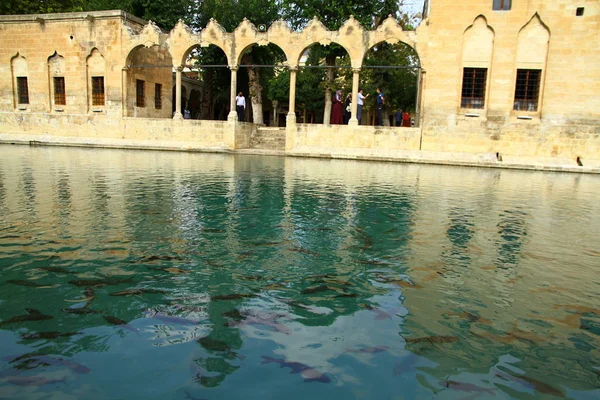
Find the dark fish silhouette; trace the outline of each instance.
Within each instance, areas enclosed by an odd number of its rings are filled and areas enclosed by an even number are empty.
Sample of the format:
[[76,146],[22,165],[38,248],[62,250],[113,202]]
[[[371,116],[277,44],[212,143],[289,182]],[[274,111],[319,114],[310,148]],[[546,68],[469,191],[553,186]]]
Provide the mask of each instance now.
[[237,309],[234,309],[234,310],[222,313],[221,315],[226,316],[224,317],[230,318],[234,320],[240,320],[244,318],[244,314],[243,316]]
[[545,383],[532,378],[525,375],[519,375],[517,376],[500,370],[496,368],[493,368],[495,375],[506,380],[510,380],[518,383],[524,386],[531,386],[537,391],[541,393],[548,394],[557,397],[565,398],[565,393]]
[[339,294],[333,297],[340,298],[353,298],[358,297],[358,294],[354,293],[346,293],[342,294]]
[[448,380],[443,381],[439,381],[440,385],[447,388],[459,391],[470,392],[483,393],[487,393],[495,396],[495,390],[491,388],[484,388],[473,384],[454,381]]
[[8,280],[5,282],[21,286],[28,287],[49,287],[52,285],[44,284],[39,284],[39,283],[27,280]]
[[371,347],[364,347],[357,349],[346,350],[346,352],[355,353],[366,353],[373,354],[382,352],[386,351],[391,347],[387,346],[375,346]]
[[135,328],[130,325],[125,321],[119,318],[113,316],[105,315],[102,317],[108,322],[111,324],[121,326],[124,328],[136,333],[139,335],[139,331]]
[[199,323],[199,321],[188,319],[181,317],[169,315],[159,312],[155,312],[146,316],[149,318],[153,318],[163,322],[167,324],[186,325],[195,325]]
[[83,279],[71,280],[66,283],[68,283],[76,286],[83,287],[93,287],[109,285],[116,285],[124,283],[131,283],[133,278],[123,279],[112,279]]
[[20,386],[40,386],[48,384],[57,383],[65,383],[65,377],[58,379],[53,379],[40,376],[12,376],[7,378],[6,377],[6,381],[12,384]]
[[70,271],[64,268],[59,267],[55,267],[45,266],[44,267],[40,267],[40,269],[50,272],[59,273],[71,273]]
[[131,261],[134,262],[144,262],[163,261],[180,261],[184,258],[178,255],[152,255],[150,256],[145,256],[137,260]]
[[62,311],[71,314],[80,315],[97,314],[102,312],[100,311],[90,309],[83,307],[80,307],[76,308],[63,308]]
[[37,321],[53,319],[55,317],[51,316],[42,314],[41,312],[35,309],[29,308],[24,309],[29,313],[25,315],[20,315],[16,316],[4,321],[0,322],[0,325],[4,325],[7,324],[20,322]]
[[254,297],[254,295],[250,294],[229,294],[225,295],[221,295],[213,296],[212,299],[217,301],[222,300],[234,300]]
[[53,357],[49,355],[42,355],[28,354],[17,358],[10,363],[19,362],[15,367],[17,369],[24,369],[26,370],[36,368],[40,366],[64,366],[75,372],[82,374],[86,374],[90,372],[89,368],[72,360],[66,359],[59,357]]
[[450,343],[454,343],[459,341],[458,337],[450,336],[446,336],[443,335],[439,336],[430,336],[414,338],[404,338],[407,343],[418,343],[427,342],[431,344]]
[[47,332],[38,332],[22,334],[21,337],[26,340],[49,339],[55,339],[61,337],[68,337],[76,335],[81,334],[81,332],[65,332],[49,331]]
[[300,293],[303,294],[311,294],[323,292],[328,291],[336,291],[335,288],[325,285],[319,285],[321,286],[311,287],[305,289]]
[[317,382],[328,383],[332,381],[328,376],[323,373],[312,368],[307,365],[297,362],[290,362],[283,359],[274,358],[265,356],[262,356],[263,359],[262,364],[275,363],[279,364],[281,368],[290,368],[292,374],[300,374],[304,378],[304,382]]
[[159,289],[143,288],[135,288],[133,289],[128,289],[121,291],[115,292],[108,294],[111,296],[129,296],[133,295],[150,294],[158,293],[163,294],[168,293],[164,290]]

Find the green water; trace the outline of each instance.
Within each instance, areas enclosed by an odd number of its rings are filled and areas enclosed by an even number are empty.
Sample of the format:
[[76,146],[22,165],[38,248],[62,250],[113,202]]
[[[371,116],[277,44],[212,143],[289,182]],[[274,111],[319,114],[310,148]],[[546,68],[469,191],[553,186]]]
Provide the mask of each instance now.
[[598,398],[600,394],[600,213],[599,176],[359,162],[180,153],[0,146],[0,398],[63,399],[347,399]]

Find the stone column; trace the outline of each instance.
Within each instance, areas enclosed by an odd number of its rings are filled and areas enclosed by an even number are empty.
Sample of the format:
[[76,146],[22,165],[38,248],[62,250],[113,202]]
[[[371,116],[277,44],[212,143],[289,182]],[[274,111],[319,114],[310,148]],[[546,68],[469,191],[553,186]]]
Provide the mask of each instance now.
[[[127,107],[128,107],[127,103],[128,97],[128,72],[129,68],[125,66],[122,70],[122,117],[127,117],[128,111]],[[91,105],[91,101],[89,104]]]
[[351,113],[351,117],[349,121],[348,125],[352,125],[357,126],[358,124],[357,113],[358,105],[357,101],[358,97],[359,83],[359,76],[361,69],[359,68],[353,68],[353,77],[352,92]]
[[293,118],[294,122],[296,121],[295,106],[296,81],[297,72],[297,68],[290,68],[290,82],[289,105],[289,109],[287,119]]
[[175,98],[176,107],[173,119],[183,119],[183,117],[181,111],[182,108],[181,99],[182,72],[183,68],[182,66],[178,66],[176,69],[176,100]]
[[237,84],[237,76],[238,66],[230,66],[231,73],[230,96],[230,112],[228,115],[228,120],[235,119],[237,122],[236,100],[235,100],[237,93],[236,94]]

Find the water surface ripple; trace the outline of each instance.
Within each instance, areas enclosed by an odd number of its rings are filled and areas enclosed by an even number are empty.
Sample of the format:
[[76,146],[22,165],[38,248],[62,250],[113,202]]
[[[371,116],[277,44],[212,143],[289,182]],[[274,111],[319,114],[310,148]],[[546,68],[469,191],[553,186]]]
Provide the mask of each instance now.
[[182,153],[0,146],[0,398],[166,399],[285,399],[508,398],[560,397],[582,399],[600,398],[600,202],[600,176],[310,159]]

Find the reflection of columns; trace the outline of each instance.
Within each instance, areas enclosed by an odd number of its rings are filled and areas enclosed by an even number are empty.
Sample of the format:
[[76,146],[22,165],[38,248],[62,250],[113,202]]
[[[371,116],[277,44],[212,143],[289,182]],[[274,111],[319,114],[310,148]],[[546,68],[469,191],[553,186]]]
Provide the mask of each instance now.
[[349,121],[348,125],[358,125],[357,112],[358,106],[357,108],[358,103],[357,102],[358,98],[359,82],[359,76],[361,69],[359,68],[353,68],[353,75],[352,92],[351,113],[351,117]]
[[295,119],[295,102],[296,84],[297,68],[291,68],[289,69],[290,73],[290,85],[289,102],[289,106],[288,117],[292,116],[293,115]]
[[230,97],[230,112],[227,119],[232,119],[234,116],[237,121],[236,103],[235,96],[236,98],[237,80],[237,76],[238,66],[230,66],[231,74]]
[[173,119],[183,119],[183,117],[181,113],[182,106],[181,101],[181,89],[182,73],[183,67],[179,65],[176,69],[176,103],[176,107]]
[[[129,68],[125,66],[122,70],[122,117],[127,117],[127,110],[128,104],[127,106],[128,94],[128,72]],[[93,103],[89,103],[87,104],[91,104]]]

